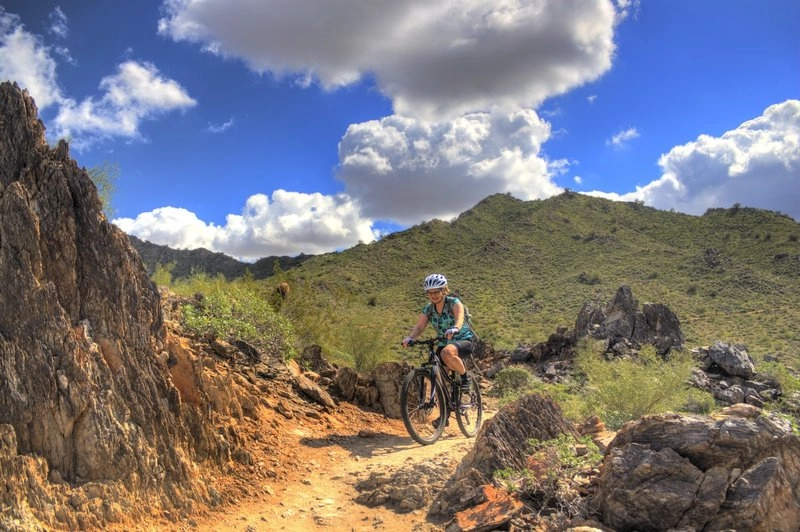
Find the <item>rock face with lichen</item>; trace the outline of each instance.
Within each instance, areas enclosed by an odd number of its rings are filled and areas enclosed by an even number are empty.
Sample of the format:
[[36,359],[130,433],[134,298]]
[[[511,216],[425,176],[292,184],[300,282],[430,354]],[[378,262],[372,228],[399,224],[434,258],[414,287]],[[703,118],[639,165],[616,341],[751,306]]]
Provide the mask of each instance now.
[[[0,430],[4,443],[0,461],[0,502],[7,517],[31,512],[52,526],[53,508],[46,499],[31,492],[25,498],[8,485],[15,479],[46,477],[51,483],[82,486],[99,480],[133,494],[163,502],[163,506],[182,506],[188,499],[203,498],[199,487],[192,483],[188,458],[194,451],[197,442],[210,440],[208,430],[200,424],[190,428],[182,419],[180,394],[169,377],[166,337],[158,293],[125,234],[105,219],[96,189],[88,175],[70,157],[67,143],[61,140],[55,148],[48,147],[34,101],[14,84],[0,83],[0,375]],[[37,461],[29,468],[23,466],[24,459]],[[38,482],[29,481],[32,491]]]

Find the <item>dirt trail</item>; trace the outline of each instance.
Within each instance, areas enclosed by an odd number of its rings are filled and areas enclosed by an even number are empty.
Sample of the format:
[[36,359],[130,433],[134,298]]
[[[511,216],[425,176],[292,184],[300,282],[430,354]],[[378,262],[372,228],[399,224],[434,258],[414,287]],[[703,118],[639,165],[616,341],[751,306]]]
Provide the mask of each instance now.
[[[336,415],[340,426],[332,429],[330,424],[296,425],[286,436],[286,451],[300,457],[305,465],[291,471],[288,477],[279,481],[272,479],[253,485],[249,496],[194,521],[187,530],[214,530],[220,532],[289,530],[293,531],[322,530],[370,531],[374,530],[423,531],[441,530],[441,526],[426,521],[427,508],[403,513],[380,505],[373,508],[357,503],[354,499],[360,494],[355,485],[373,472],[386,474],[418,464],[437,462],[447,463],[451,473],[475,441],[461,435],[455,423],[451,423],[440,440],[434,445],[422,446],[410,439],[401,421],[367,413],[348,405]],[[255,460],[271,459],[265,455]]]

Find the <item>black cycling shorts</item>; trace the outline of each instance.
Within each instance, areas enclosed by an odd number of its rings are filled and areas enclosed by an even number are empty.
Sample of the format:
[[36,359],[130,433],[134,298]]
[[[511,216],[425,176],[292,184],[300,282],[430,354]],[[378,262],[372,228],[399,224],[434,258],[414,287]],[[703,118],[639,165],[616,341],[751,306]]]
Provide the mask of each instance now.
[[[455,345],[457,348],[459,357],[472,353],[474,349],[474,343],[473,339],[468,339],[466,340],[459,340],[452,342],[447,345]],[[442,352],[441,351],[445,346],[438,347],[438,352]]]

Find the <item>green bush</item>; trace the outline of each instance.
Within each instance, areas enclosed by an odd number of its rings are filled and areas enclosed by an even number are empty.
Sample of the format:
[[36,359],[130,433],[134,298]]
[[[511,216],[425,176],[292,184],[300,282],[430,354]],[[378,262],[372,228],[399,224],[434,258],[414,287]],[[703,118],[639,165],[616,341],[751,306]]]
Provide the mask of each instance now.
[[301,345],[310,345],[315,344],[321,346],[324,352],[335,351],[335,326],[333,318],[343,314],[341,310],[328,301],[338,301],[322,288],[316,287],[305,281],[295,280],[291,282],[292,288],[291,294],[281,306],[279,311],[283,317],[292,323],[296,336]]
[[260,294],[255,284],[247,279],[228,282],[220,277],[211,279],[204,275],[197,275],[187,281],[183,288],[202,288],[192,292],[202,294],[202,298],[196,303],[183,306],[184,326],[200,335],[227,340],[243,340],[272,356],[288,359],[296,357],[296,343],[291,325],[284,317],[277,313],[267,299]]
[[165,265],[157,264],[151,279],[157,286],[170,287],[172,286],[172,275],[176,264],[174,261]]
[[371,323],[359,323],[352,321],[342,330],[339,343],[340,355],[352,361],[352,367],[359,372],[369,373],[381,362],[388,360],[387,345],[388,339],[373,327]]
[[588,406],[601,417],[609,428],[618,429],[627,421],[638,419],[645,415],[673,411],[684,411],[690,403],[697,403],[697,391],[690,390],[688,382],[692,371],[693,361],[689,352],[673,352],[668,361],[661,358],[652,346],[644,346],[637,356],[607,360],[604,354],[605,343],[585,340],[579,345],[576,366],[585,379],[585,395]]
[[499,371],[495,377],[491,391],[491,395],[500,399],[500,404],[502,405],[510,403],[522,396],[532,392],[539,381],[528,369],[522,366],[510,366]]
[[773,362],[763,362],[758,365],[758,372],[759,378],[769,380],[777,384],[784,395],[790,395],[800,390],[800,378],[792,374],[784,365]]

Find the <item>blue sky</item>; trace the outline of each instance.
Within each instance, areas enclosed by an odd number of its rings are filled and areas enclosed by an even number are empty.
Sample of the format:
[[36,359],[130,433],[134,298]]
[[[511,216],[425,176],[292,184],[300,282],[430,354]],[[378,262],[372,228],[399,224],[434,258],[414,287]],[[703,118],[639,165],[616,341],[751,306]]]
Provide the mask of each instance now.
[[777,210],[800,219],[800,2],[793,0],[405,0],[319,2],[314,0],[136,0],[0,0],[0,79],[15,81],[34,97],[51,143],[69,137],[72,157],[87,169],[110,163],[120,169],[113,200],[114,222],[127,233],[176,248],[205,248],[245,260],[274,255],[314,254],[343,249],[432,218],[450,219],[492,193],[509,193],[523,200],[548,198],[566,188],[618,200],[639,200],[657,208],[702,215],[707,208],[741,205]]

